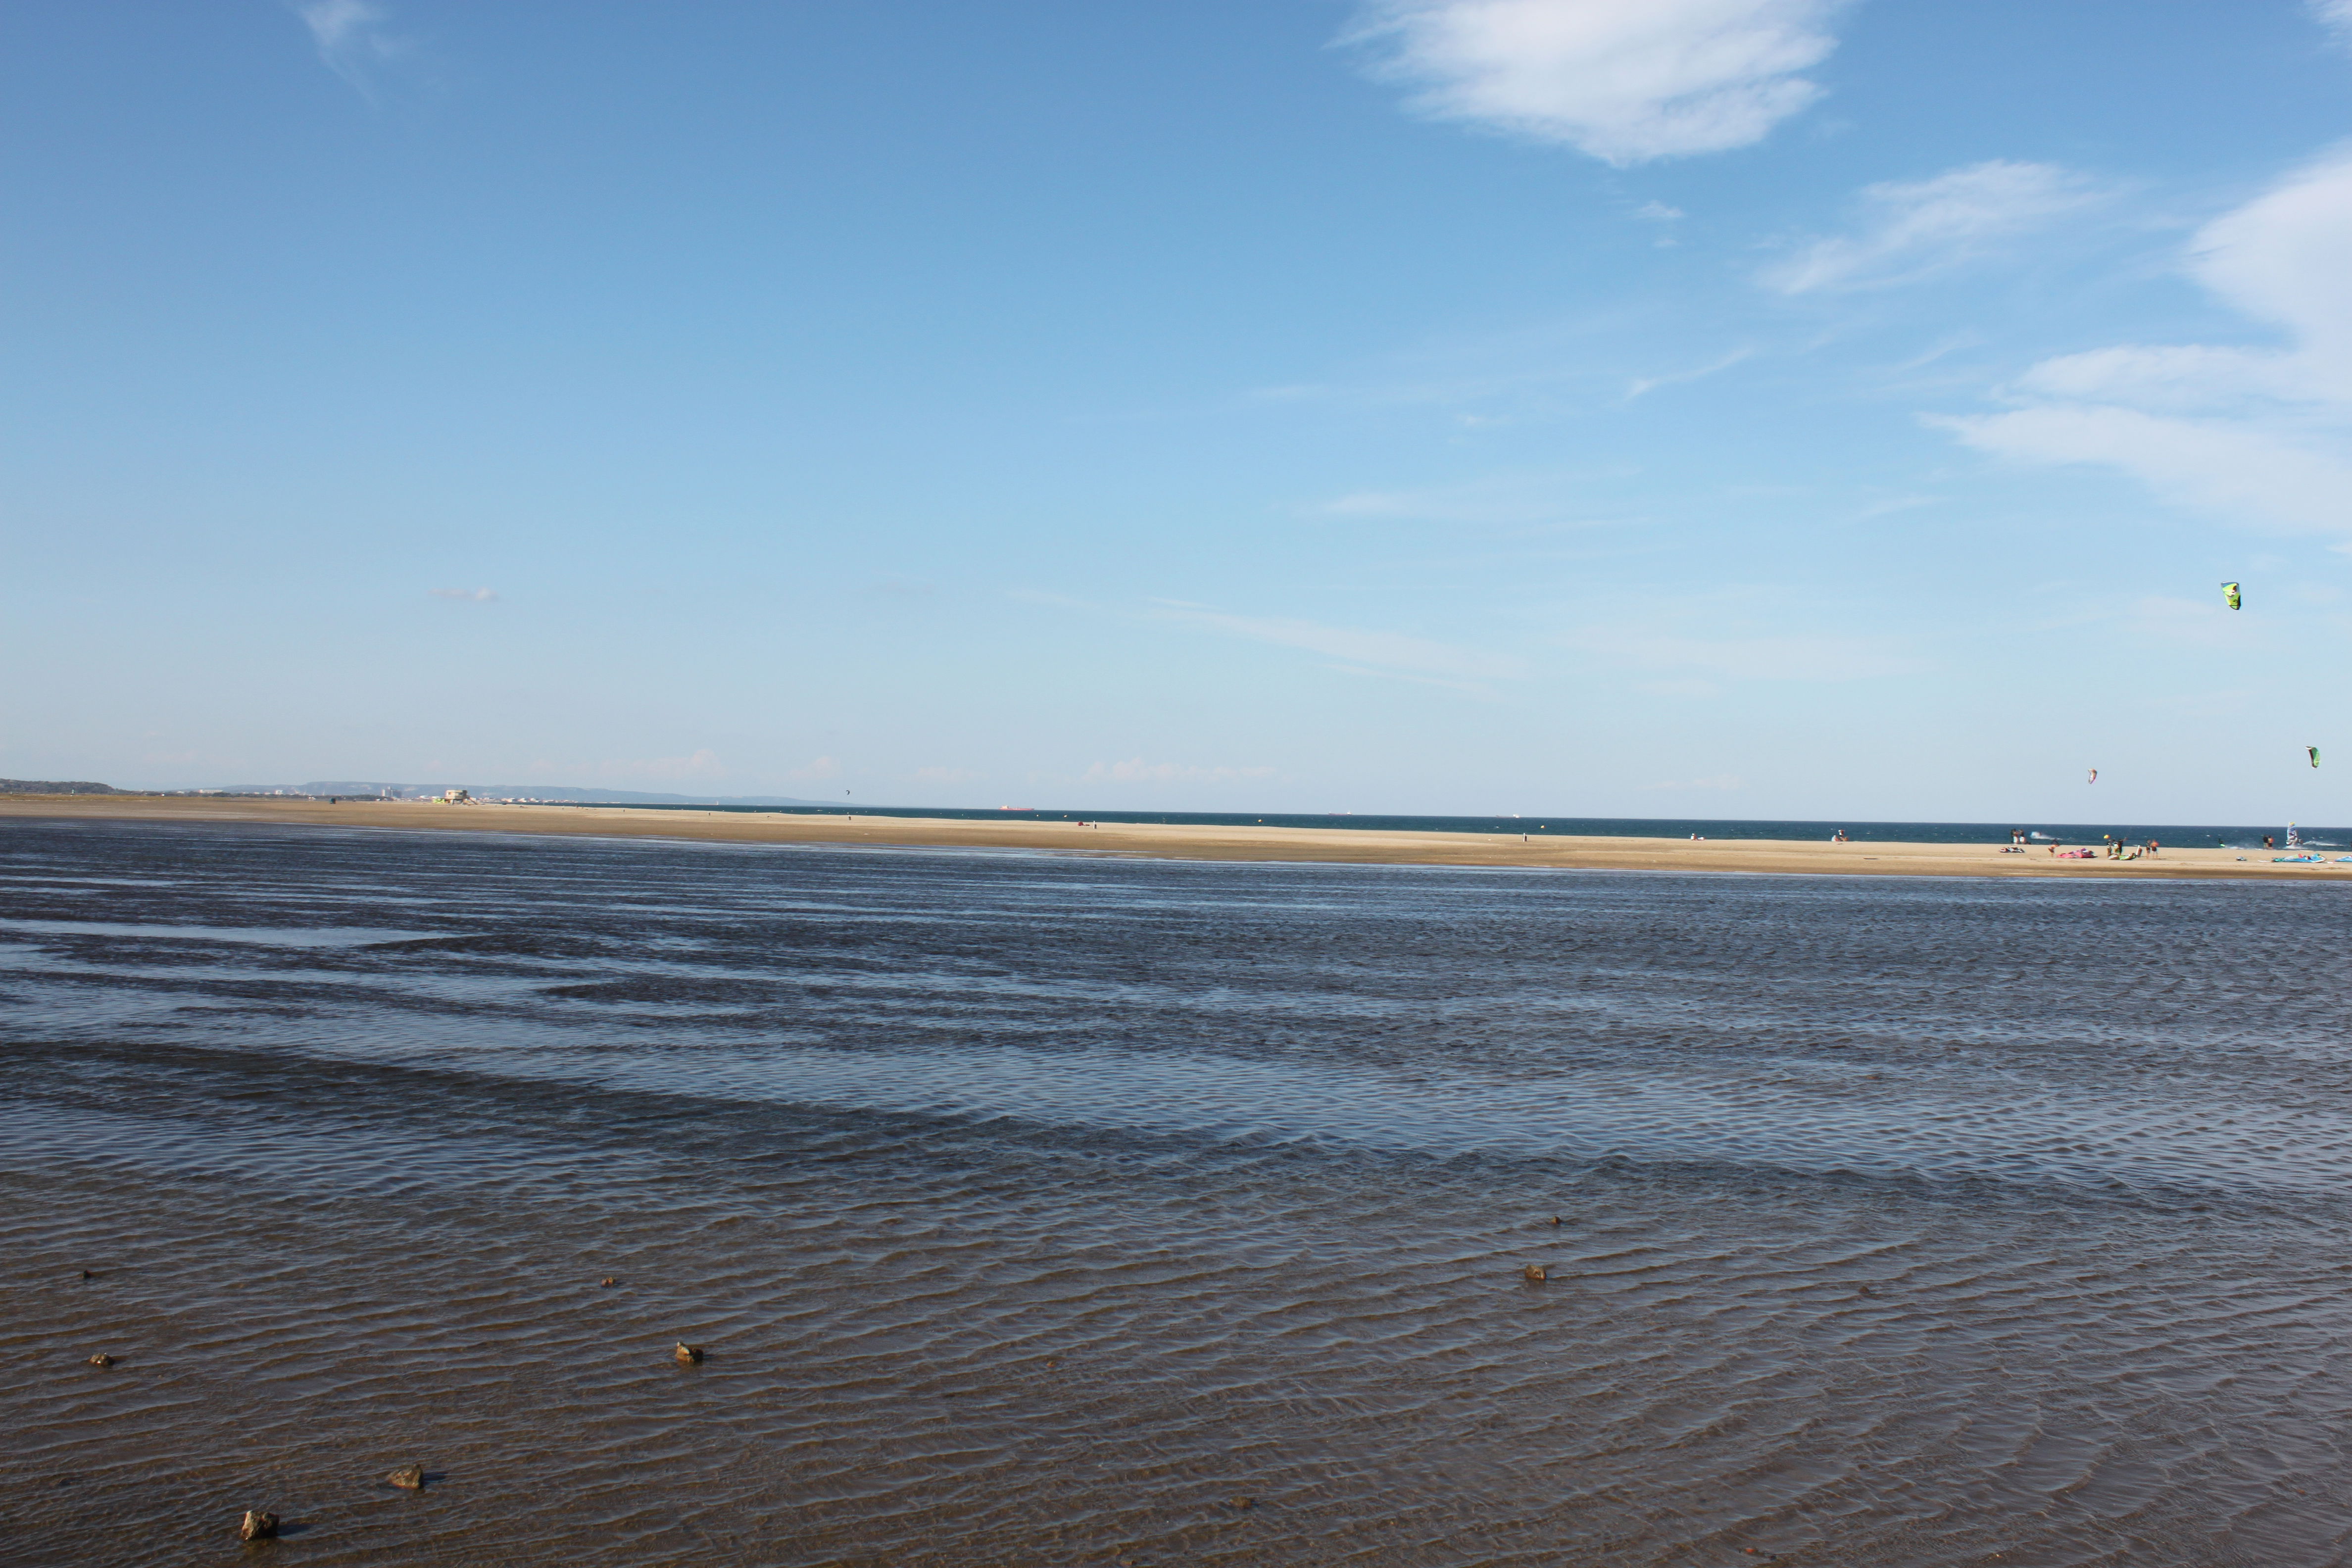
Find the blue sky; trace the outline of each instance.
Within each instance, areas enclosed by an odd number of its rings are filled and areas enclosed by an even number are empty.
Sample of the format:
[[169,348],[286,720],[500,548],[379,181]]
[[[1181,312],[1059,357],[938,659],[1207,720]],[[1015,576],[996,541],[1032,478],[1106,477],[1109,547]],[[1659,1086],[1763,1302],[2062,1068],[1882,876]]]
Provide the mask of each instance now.
[[555,784],[944,805],[2052,820],[2352,821],[2352,5],[1534,0],[644,5],[257,3],[16,6],[0,29],[0,506],[9,653],[0,773],[166,785],[349,778]]

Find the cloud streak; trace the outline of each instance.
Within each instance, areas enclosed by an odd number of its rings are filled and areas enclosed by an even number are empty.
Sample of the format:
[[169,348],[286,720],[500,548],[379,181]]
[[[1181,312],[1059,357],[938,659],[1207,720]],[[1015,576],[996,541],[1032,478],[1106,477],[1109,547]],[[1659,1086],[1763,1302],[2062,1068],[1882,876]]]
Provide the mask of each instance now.
[[1819,238],[1763,275],[1765,284],[1785,294],[1885,287],[1908,282],[1971,260],[1992,247],[2096,199],[2097,191],[2084,177],[2053,164],[1994,160],[1945,172],[1927,180],[1875,184],[1860,193],[1864,219],[1853,234]]
[[430,590],[431,596],[457,601],[485,603],[495,601],[499,597],[492,589],[484,587],[472,589],[454,588],[436,588]]
[[297,0],[292,8],[310,31],[322,63],[362,93],[372,96],[369,68],[395,59],[406,51],[405,43],[383,30],[388,13],[368,0]]
[[1600,523],[1612,520],[1593,516],[1588,495],[1595,488],[1593,476],[1573,472],[1497,474],[1449,485],[1388,490],[1362,490],[1338,497],[1313,507],[1311,515],[1350,522],[1403,521],[1502,528],[1542,527],[1574,522]]
[[1566,144],[1615,165],[1748,146],[1820,98],[1822,89],[1799,73],[1822,62],[1836,46],[1826,24],[1843,5],[1830,0],[1370,0],[1343,39],[1372,51],[1375,75],[1412,88],[1409,107],[1423,114],[1543,142]]
[[1524,662],[1514,658],[1395,633],[1332,626],[1305,620],[1234,616],[1197,606],[1166,604],[1152,612],[1154,618],[1176,622],[1226,636],[1306,650],[1360,665],[1465,680],[1514,679],[1525,673]]
[[1570,637],[1570,645],[1601,656],[1614,664],[1646,672],[1706,676],[1714,679],[1741,681],[1842,682],[1918,672],[1923,665],[1889,639],[1824,634],[1763,635],[1714,638],[1666,634],[1628,626],[1591,628]]
[[1246,767],[1187,765],[1166,763],[1148,763],[1139,756],[1114,763],[1097,762],[1080,777],[1079,784],[1134,784],[1178,782],[1199,783],[1227,783],[1271,777],[1278,771],[1269,765]]

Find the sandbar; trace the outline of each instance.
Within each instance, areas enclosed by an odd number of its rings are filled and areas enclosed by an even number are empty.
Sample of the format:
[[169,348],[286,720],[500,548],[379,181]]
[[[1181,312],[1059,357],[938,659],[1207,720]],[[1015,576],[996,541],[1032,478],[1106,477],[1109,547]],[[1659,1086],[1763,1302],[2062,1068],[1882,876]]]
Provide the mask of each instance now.
[[1617,837],[1183,824],[1074,823],[1016,816],[996,819],[801,814],[612,806],[313,800],[299,798],[122,795],[0,796],[0,818],[64,818],[189,823],[249,823],[392,830],[559,834],[772,844],[1055,851],[1117,858],[1813,875],[2221,878],[2352,881],[2352,864],[2275,864],[2267,851],[2176,847],[2135,861],[2058,859],[2039,845],[2021,855],[1979,844]]

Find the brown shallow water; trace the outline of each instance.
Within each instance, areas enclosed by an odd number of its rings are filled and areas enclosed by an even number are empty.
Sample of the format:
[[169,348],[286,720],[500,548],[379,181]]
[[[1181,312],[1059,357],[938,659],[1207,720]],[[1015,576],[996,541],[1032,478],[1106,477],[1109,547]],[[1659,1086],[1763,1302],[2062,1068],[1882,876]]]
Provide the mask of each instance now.
[[[2346,1561],[2352,1388],[2344,892],[2317,887],[1938,882],[1101,863],[1051,858],[10,822],[0,843],[0,1561],[92,1563],[1356,1563],[2326,1564]],[[284,1514],[287,1539],[246,1549],[230,1533],[247,1506]],[[413,1459],[433,1479],[415,1496],[381,1479]]]

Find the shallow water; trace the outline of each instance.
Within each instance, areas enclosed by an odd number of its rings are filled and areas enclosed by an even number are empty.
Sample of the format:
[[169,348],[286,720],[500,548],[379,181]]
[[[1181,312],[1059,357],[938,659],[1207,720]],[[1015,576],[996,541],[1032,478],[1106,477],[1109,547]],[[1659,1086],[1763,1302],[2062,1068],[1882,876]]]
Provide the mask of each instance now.
[[[322,830],[11,821],[0,832],[0,1561],[114,1563],[1499,1563],[2329,1564],[2347,1559],[2352,1105],[2343,889],[2274,884],[1761,878],[1216,864]],[[241,1550],[229,1533],[244,1507],[273,1508],[295,1528],[278,1546]],[[414,1458],[438,1479],[412,1497],[379,1479]]]

